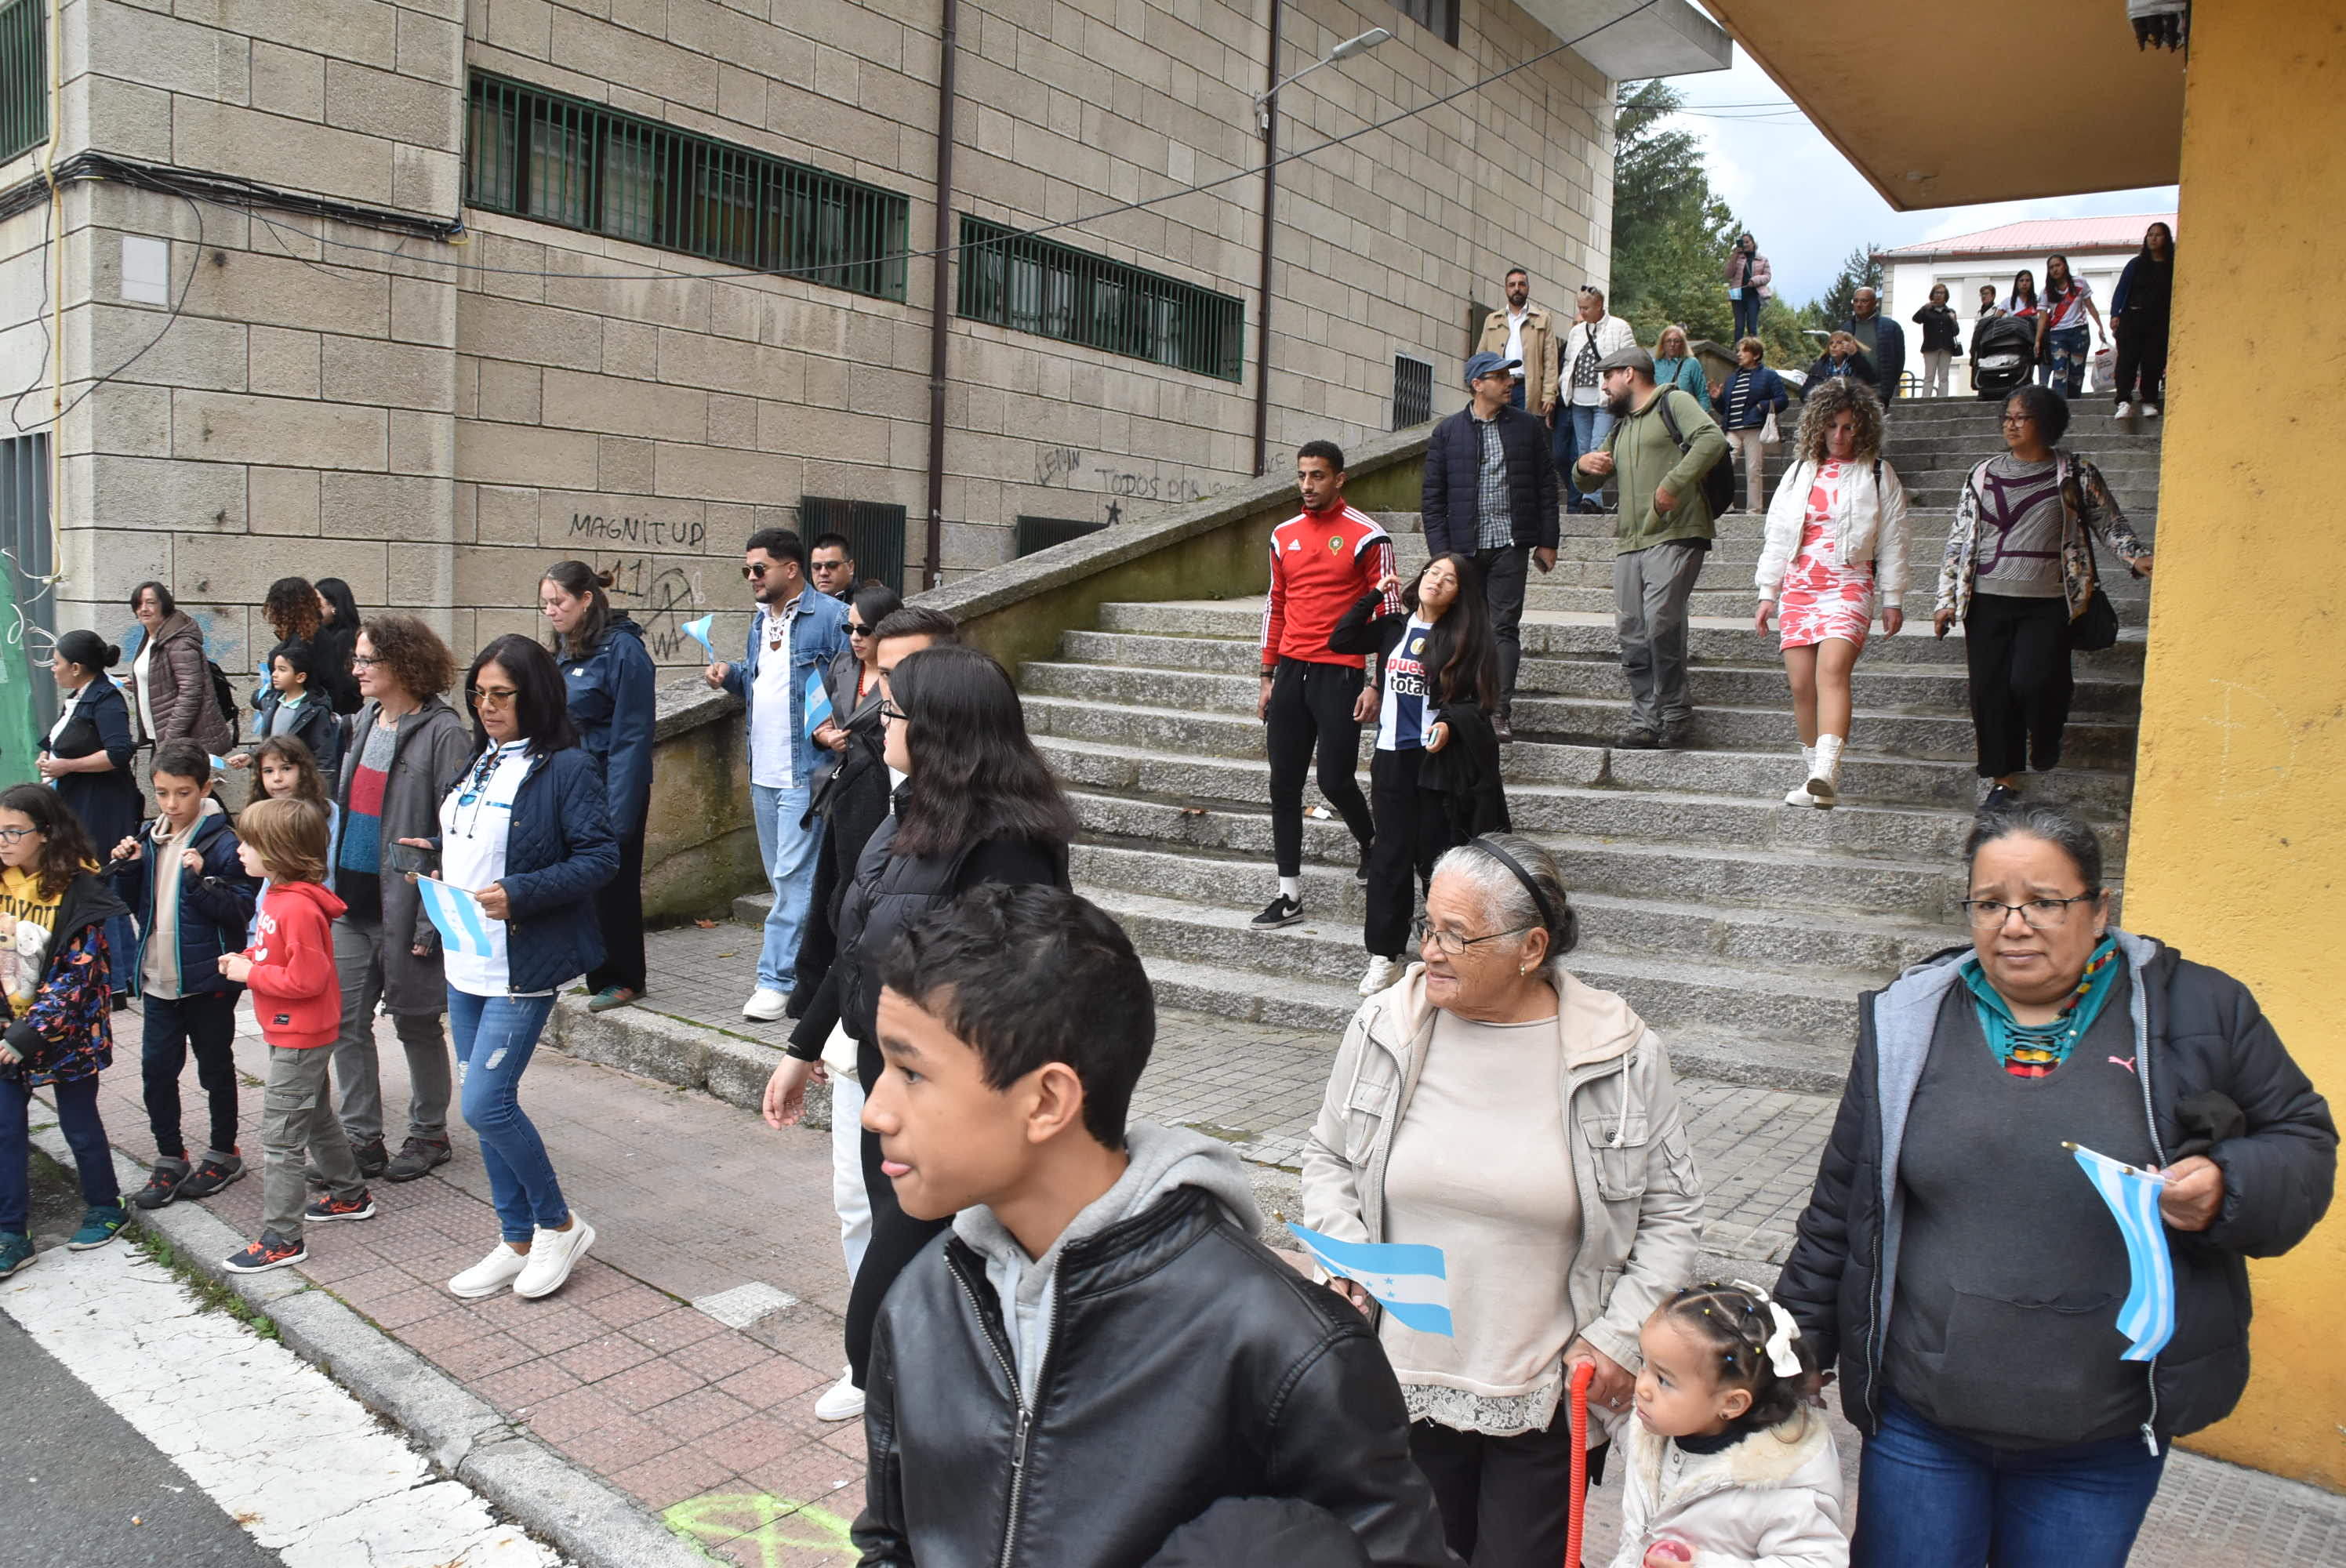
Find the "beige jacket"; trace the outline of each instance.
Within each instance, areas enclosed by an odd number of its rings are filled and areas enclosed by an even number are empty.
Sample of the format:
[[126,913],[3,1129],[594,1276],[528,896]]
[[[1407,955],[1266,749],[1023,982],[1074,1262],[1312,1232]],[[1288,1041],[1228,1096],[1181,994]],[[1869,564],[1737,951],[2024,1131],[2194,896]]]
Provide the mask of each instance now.
[[[1558,343],[1547,309],[1535,303],[1527,305],[1525,321],[1522,331],[1525,410],[1535,414],[1558,395]],[[1477,351],[1504,354],[1508,338],[1508,313],[1504,306],[1492,311],[1486,319]]]
[[[1701,1227],[1701,1188],[1664,1044],[1620,998],[1566,977],[1558,1000],[1566,1074],[1559,1086],[1583,1217],[1566,1286],[1580,1336],[1627,1370],[1642,1365],[1637,1335],[1646,1319],[1663,1298],[1693,1279]],[[1408,1106],[1432,1037],[1435,1011],[1424,1001],[1423,963],[1412,963],[1400,983],[1364,1003],[1345,1032],[1320,1114],[1302,1155],[1304,1224],[1339,1239],[1373,1243],[1382,1238],[1384,1175],[1394,1133]],[[1510,1165],[1505,1149],[1489,1150],[1494,1181],[1504,1180]]]

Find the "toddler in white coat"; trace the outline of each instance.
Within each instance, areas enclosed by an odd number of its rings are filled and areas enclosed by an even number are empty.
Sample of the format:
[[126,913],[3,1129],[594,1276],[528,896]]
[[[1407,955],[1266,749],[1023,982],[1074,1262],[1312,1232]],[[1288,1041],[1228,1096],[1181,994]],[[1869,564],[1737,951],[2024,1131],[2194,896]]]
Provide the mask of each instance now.
[[1836,1447],[1822,1413],[1805,1402],[1817,1380],[1814,1359],[1787,1312],[1757,1286],[1739,1281],[1704,1284],[1680,1291],[1656,1309],[1640,1332],[1643,1368],[1636,1387],[1636,1420],[1627,1423],[1621,1544],[1610,1568],[1847,1568],[1851,1559],[1843,1481]]

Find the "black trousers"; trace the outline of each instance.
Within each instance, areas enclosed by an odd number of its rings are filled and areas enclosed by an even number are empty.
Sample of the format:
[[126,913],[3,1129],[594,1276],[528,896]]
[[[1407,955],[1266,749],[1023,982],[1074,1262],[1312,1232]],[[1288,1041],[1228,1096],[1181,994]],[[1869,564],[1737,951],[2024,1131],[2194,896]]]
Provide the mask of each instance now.
[[1409,927],[1422,886],[1429,882],[1436,858],[1454,844],[1444,795],[1418,786],[1424,751],[1414,748],[1372,754],[1371,796],[1375,834],[1370,853],[1363,941],[1366,951],[1373,957],[1398,958],[1406,951]]
[[866,1130],[860,1136],[864,1181],[872,1212],[872,1227],[867,1249],[854,1277],[845,1320],[846,1347],[856,1387],[867,1388],[872,1339],[880,1308],[892,1283],[933,1238],[950,1226],[951,1219],[922,1220],[906,1215],[898,1203],[892,1182],[882,1171],[879,1136]]
[[[144,1017],[141,1056],[143,1097],[158,1155],[178,1158],[189,1157],[182,1130],[181,1077],[189,1053],[195,1056],[199,1082],[208,1103],[209,1147],[224,1152],[237,1150],[239,1081],[232,1053],[236,996],[230,993],[212,993],[169,999],[147,994],[142,1000]],[[128,974],[129,963],[117,973]]]
[[[1411,1422],[1409,1437],[1413,1457],[1435,1493],[1447,1546],[1471,1568],[1555,1568],[1564,1561],[1568,1532],[1571,1438],[1567,1403],[1562,1401],[1548,1430],[1502,1437],[1463,1431],[1423,1420]],[[1586,1479],[1592,1485],[1601,1478],[1606,1448],[1589,1451]]]
[[2164,314],[2149,320],[2138,320],[2139,312],[2128,312],[2121,316],[2113,334],[2116,347],[2115,393],[2116,402],[2156,401],[2161,399],[2169,346],[2169,322]]
[[2074,690],[2066,597],[2031,598],[1974,593],[1964,622],[1970,702],[1975,728],[1978,777],[1994,779],[2027,770],[2048,771],[2057,765]]
[[835,907],[840,896],[840,875],[831,836],[828,832],[818,862],[800,946],[794,963],[794,987],[790,1002],[792,1017],[801,1016],[836,954]]
[[1501,691],[1499,715],[1503,718],[1510,715],[1520,662],[1520,626],[1527,593],[1529,546],[1515,545],[1502,548],[1477,550],[1473,558],[1483,578],[1483,587],[1497,648],[1498,677]]
[[605,948],[605,961],[587,973],[586,982],[590,993],[618,986],[642,993],[646,988],[647,969],[642,898],[642,881],[645,844],[643,826],[619,840],[619,865],[617,873],[594,895],[597,918]]
[[1316,755],[1318,787],[1365,851],[1373,840],[1373,826],[1369,806],[1356,779],[1361,728],[1352,712],[1364,681],[1364,669],[1352,666],[1281,658],[1276,664],[1266,724],[1274,851],[1279,876],[1300,876],[1303,837],[1302,790]]

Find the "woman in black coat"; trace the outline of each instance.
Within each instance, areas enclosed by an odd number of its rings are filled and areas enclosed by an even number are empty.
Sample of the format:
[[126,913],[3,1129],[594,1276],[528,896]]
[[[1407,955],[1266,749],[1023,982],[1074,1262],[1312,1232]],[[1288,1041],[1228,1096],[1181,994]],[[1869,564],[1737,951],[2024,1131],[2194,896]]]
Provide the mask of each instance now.
[[[885,764],[908,777],[894,797],[895,812],[872,833],[841,905],[836,955],[768,1086],[767,1119],[778,1126],[795,1122],[802,1112],[803,1092],[835,1023],[842,1023],[858,1046],[858,1077],[868,1094],[884,1067],[876,1039],[877,957],[921,914],[982,883],[1068,885],[1068,846],[1077,825],[1074,812],[1026,733],[1015,687],[999,663],[979,649],[954,646],[924,648],[896,662],[882,688]],[[896,1203],[892,1182],[882,1173],[878,1138],[862,1135],[863,1166],[873,1215],[872,1239],[854,1279],[847,1319],[847,1341],[853,1387],[863,1388],[878,1305],[900,1271],[949,1222],[913,1220]]]
[[[43,740],[36,769],[78,821],[91,842],[108,847],[138,831],[144,806],[131,768],[135,747],[128,702],[122,691],[102,672],[120,662],[121,650],[86,628],[66,633],[57,642],[49,665],[63,700],[61,715]],[[107,938],[116,958],[114,985],[118,997],[128,993],[135,947],[130,921],[125,915],[107,921]]]
[[836,921],[841,893],[851,881],[866,842],[889,812],[890,785],[883,750],[877,629],[902,605],[901,596],[891,587],[874,583],[852,596],[848,624],[849,647],[837,654],[823,677],[833,717],[816,728],[811,738],[819,748],[808,818],[824,823],[824,841],[810,901],[808,919],[794,967],[797,979],[789,1010],[790,1017],[802,1017],[836,952]]
[[[2021,801],[1981,813],[1968,849],[1970,947],[1942,953],[1861,1001],[1859,1048],[1812,1196],[1775,1293],[1827,1361],[1838,1352],[1842,1410],[1865,1438],[1851,1562],[1858,1568],[1976,1568],[1984,1561],[2063,1568],[2122,1568],[2157,1485],[2169,1442],[2229,1415],[2249,1380],[2249,1257],[2280,1256],[2303,1239],[2329,1207],[2338,1140],[2330,1111],[2239,982],[2112,923],[2094,830],[2065,807]],[[2078,1147],[2161,1177],[2157,1204],[2173,1281],[2168,1322],[2119,1328],[2134,1276],[2128,1246]]]

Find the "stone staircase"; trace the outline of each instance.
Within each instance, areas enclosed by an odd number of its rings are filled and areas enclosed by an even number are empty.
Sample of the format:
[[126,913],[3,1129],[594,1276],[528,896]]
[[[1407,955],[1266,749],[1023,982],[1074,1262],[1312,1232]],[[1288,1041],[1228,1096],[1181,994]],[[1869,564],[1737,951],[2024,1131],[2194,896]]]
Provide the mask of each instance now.
[[[1724,518],[1693,605],[1694,746],[1679,752],[1615,752],[1605,742],[1627,718],[1611,614],[1611,518],[1569,515],[1556,572],[1532,577],[1506,783],[1515,825],[1556,852],[1583,921],[1575,972],[1622,994],[1668,1037],[1680,1067],[1697,1074],[1783,1089],[1836,1091],[1852,1044],[1855,997],[1912,962],[1964,939],[1953,906],[1963,891],[1957,858],[1976,797],[1961,638],[1929,636],[1931,591],[1956,494],[1972,462],[1999,448],[1994,404],[1949,400],[1900,405],[1888,454],[1916,495],[1909,635],[1872,642],[1857,669],[1855,737],[1842,770],[1843,807],[1825,812],[1780,803],[1798,774],[1796,733],[1775,638],[1749,629],[1760,520],[1746,514]],[[1325,1033],[1331,1047],[1359,1003],[1363,904],[1352,840],[1339,820],[1306,818],[1305,922],[1264,933],[1248,923],[1274,891],[1262,730],[1254,715],[1260,602],[1247,599],[1105,605],[1096,628],[1066,632],[1056,657],[1020,672],[1028,728],[1076,803],[1086,834],[1072,856],[1076,886],[1122,921],[1145,956],[1162,1004],[1239,1021]],[[2124,636],[2115,649],[2077,658],[2078,687],[2063,769],[2041,792],[2078,804],[2106,828],[2114,875],[2121,866],[2142,664],[2145,588],[2110,562]],[[2066,445],[2095,459],[2140,532],[2155,522],[2157,437],[2123,433],[2097,404],[2079,415]],[[1417,516],[1385,514],[1405,575],[1426,557]],[[762,897],[738,904],[742,918],[762,918]]]

